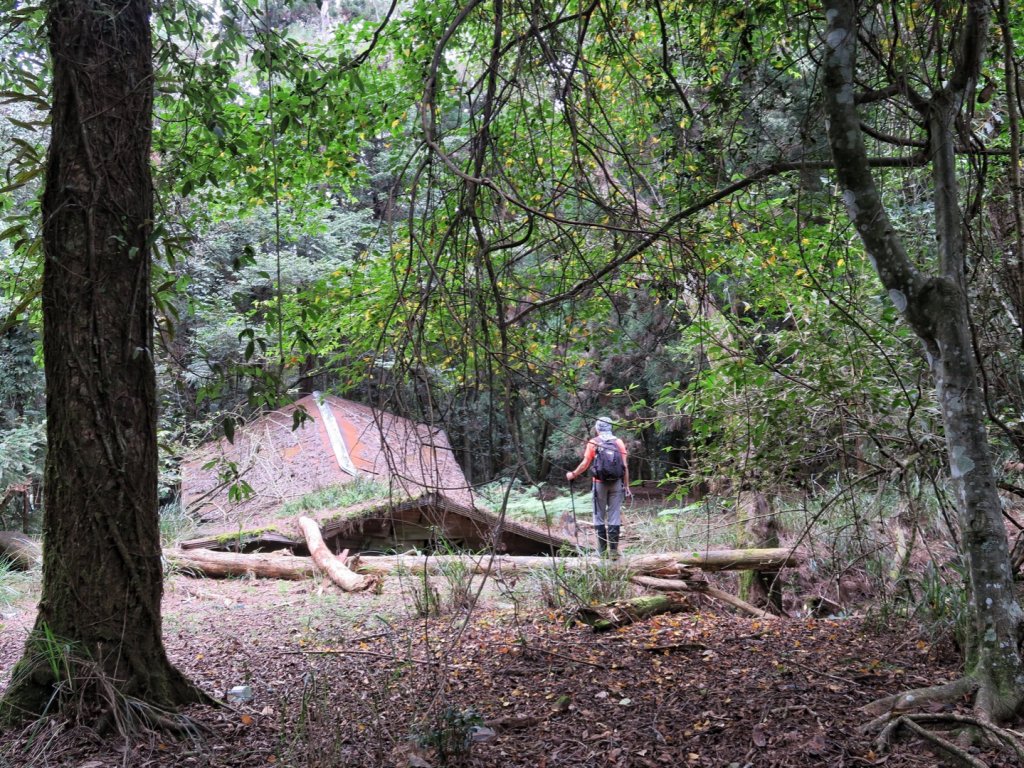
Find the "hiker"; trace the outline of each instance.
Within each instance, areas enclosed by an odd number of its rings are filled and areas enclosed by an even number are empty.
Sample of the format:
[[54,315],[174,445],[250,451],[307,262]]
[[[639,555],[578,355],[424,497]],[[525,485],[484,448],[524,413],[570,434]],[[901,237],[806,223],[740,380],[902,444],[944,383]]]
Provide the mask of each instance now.
[[593,520],[596,531],[599,555],[604,556],[607,552],[612,559],[618,559],[618,546],[621,523],[621,507],[624,496],[630,496],[627,451],[624,442],[613,435],[610,418],[602,417],[595,423],[595,436],[588,441],[582,461],[576,469],[567,473],[566,478],[570,483],[590,467],[593,480]]

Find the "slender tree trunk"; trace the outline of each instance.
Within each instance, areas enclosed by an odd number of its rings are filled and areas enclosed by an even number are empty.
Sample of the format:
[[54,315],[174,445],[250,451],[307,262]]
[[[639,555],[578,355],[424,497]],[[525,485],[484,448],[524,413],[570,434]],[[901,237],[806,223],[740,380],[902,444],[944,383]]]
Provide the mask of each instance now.
[[[736,529],[738,544],[744,547],[773,548],[781,545],[776,516],[771,504],[765,495],[759,491],[743,490],[736,495]],[[782,613],[782,588],[778,570],[740,570],[738,598],[778,614]]]
[[935,197],[935,214],[939,275],[926,277],[913,265],[887,215],[869,169],[854,96],[857,22],[853,0],[826,0],[826,15],[829,21],[823,82],[829,121],[829,138],[847,209],[893,303],[922,340],[935,378],[936,393],[944,424],[951,476],[958,499],[958,512],[969,576],[972,618],[970,674],[978,684],[976,706],[983,714],[1002,721],[1011,718],[1024,702],[1024,670],[1019,645],[1024,617],[1014,596],[1008,546],[985,429],[985,418],[968,318],[968,298],[965,286],[965,245],[954,157],[954,122],[965,94],[970,92],[977,78],[988,25],[988,4],[982,0],[971,0],[962,28],[955,66],[944,87],[921,106],[929,128]]
[[53,74],[52,129],[42,210],[45,257],[43,297],[48,446],[45,493],[43,589],[37,620],[20,667],[6,695],[4,713],[13,719],[43,711],[57,681],[46,664],[39,665],[39,647],[57,638],[70,653],[102,669],[126,694],[167,707],[201,699],[201,695],[167,660],[161,637],[162,570],[157,497],[156,407],[150,295],[150,241],[152,230],[152,186],[149,163],[153,82],[149,0],[50,0],[47,19]]

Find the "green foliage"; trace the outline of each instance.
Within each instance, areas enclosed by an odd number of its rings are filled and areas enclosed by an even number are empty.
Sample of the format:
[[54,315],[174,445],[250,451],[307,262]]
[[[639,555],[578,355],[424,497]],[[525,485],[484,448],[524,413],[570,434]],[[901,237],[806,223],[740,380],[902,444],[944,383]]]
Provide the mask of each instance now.
[[175,499],[173,502],[163,505],[160,510],[160,526],[161,542],[164,547],[173,547],[178,543],[192,537],[199,527],[195,518],[185,513],[179,499]]
[[440,710],[434,718],[416,736],[419,745],[429,750],[431,755],[437,760],[437,765],[452,768],[468,765],[473,729],[483,723],[483,717],[471,710],[459,710],[451,705]]
[[[23,571],[15,569],[6,558],[0,556],[0,607],[9,607],[19,602],[38,589],[40,575],[38,571]],[[4,621],[0,618],[0,628]]]
[[571,514],[577,511],[585,517],[589,513],[590,507],[589,487],[581,495],[578,491],[572,495],[560,495],[549,498],[545,485],[535,486],[514,479],[509,488],[509,481],[497,481],[475,488],[474,492],[494,511],[502,510],[509,519],[553,525],[565,514]]
[[536,570],[530,574],[535,581],[542,601],[547,607],[557,609],[568,615],[580,607],[598,604],[623,598],[631,593],[630,575],[627,570],[604,562],[584,567],[568,566],[564,562],[553,561],[551,567]]
[[734,545],[735,528],[730,514],[719,499],[711,497],[702,501],[680,507],[670,507],[643,514],[633,515],[629,522],[634,536],[640,540],[641,550],[647,552],[696,550]]
[[45,423],[37,421],[23,423],[8,429],[0,431],[0,495],[11,484],[42,479],[43,462],[45,451]]

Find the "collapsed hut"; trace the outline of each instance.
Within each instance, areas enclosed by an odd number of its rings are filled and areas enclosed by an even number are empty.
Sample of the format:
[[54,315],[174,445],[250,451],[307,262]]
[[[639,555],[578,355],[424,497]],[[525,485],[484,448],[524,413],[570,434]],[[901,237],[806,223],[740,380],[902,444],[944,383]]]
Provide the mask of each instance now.
[[[456,563],[467,572],[504,577],[525,569],[614,567],[624,570],[637,585],[649,590],[700,592],[762,619],[769,613],[717,589],[695,574],[695,570],[756,569],[776,571],[799,564],[800,556],[787,548],[635,554],[614,565],[590,556],[552,524],[532,525],[506,520],[479,504],[460,469],[443,430],[336,397],[315,394],[236,429],[232,442],[224,439],[204,447],[183,464],[182,491],[184,508],[203,522],[198,534],[164,556],[183,572],[214,576],[250,574],[269,578],[302,579],[320,570],[347,592],[369,589],[385,574],[400,568],[424,573]],[[329,505],[291,504],[315,493],[359,483],[367,497],[357,502]],[[643,604],[644,611],[674,610],[678,600],[671,598]],[[600,620],[618,627],[624,619],[617,614]],[[628,618],[638,613],[631,604],[618,611]],[[243,481],[252,492],[242,497],[236,490]]]
[[[417,551],[489,550],[512,555],[550,555],[575,544],[553,528],[504,520],[478,503],[464,476],[443,430],[338,397],[314,393],[237,429],[232,440],[222,439],[204,447],[185,461],[182,470],[182,497],[184,509],[202,522],[198,534],[180,545],[182,549],[207,549],[248,553],[285,549],[302,556],[309,553],[298,519],[304,514],[318,523],[325,543],[334,552],[371,553]],[[356,482],[367,499],[340,508],[308,510],[292,502]],[[242,497],[238,490],[244,484],[252,493]]]

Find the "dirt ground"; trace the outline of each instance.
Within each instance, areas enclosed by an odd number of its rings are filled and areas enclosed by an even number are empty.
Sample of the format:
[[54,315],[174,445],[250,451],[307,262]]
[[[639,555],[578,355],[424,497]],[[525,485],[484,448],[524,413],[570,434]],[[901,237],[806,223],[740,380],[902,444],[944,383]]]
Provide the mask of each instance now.
[[[662,616],[601,635],[582,625],[567,626],[564,614],[526,596],[524,584],[511,593],[486,589],[475,609],[426,620],[415,616],[413,589],[394,577],[380,594],[346,594],[321,581],[199,580],[175,575],[167,581],[164,607],[166,647],[173,661],[214,698],[234,700],[220,708],[196,707],[186,713],[198,727],[193,736],[144,735],[127,742],[118,735],[52,722],[25,731],[0,735],[0,766],[73,766],[80,768],[171,766],[399,766],[530,766],[644,766],[936,766],[941,761],[914,737],[899,738],[892,753],[883,754],[858,729],[867,719],[857,708],[882,695],[956,677],[958,662],[949,648],[934,646],[909,624],[887,624],[876,618],[755,620],[736,617],[709,603],[695,602],[692,611]],[[21,652],[35,608],[24,605],[4,608],[0,636],[0,687]],[[977,755],[993,766],[1012,765],[1004,754],[982,751]],[[240,686],[241,702],[228,693]]]

